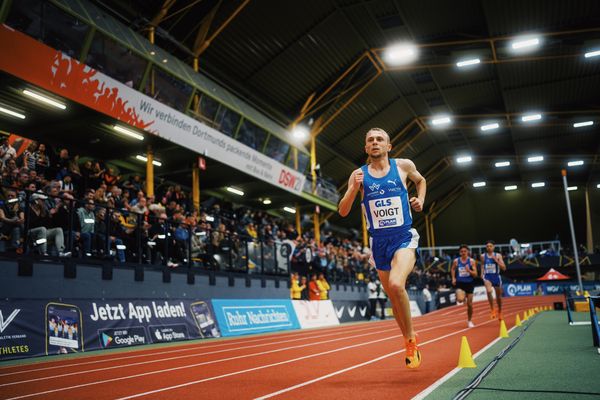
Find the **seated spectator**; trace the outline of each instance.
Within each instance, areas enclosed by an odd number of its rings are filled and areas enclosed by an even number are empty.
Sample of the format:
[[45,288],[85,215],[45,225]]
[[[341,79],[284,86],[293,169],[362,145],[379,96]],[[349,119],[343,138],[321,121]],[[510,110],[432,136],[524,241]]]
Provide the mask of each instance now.
[[14,190],[8,190],[6,196],[6,200],[0,209],[0,231],[2,246],[5,240],[10,240],[10,249],[16,250],[21,248],[21,238],[24,228],[24,213],[19,201],[17,194]]
[[63,230],[57,227],[48,229],[47,226],[51,226],[52,223],[50,214],[46,206],[45,201],[48,197],[40,193],[34,193],[31,198],[32,202],[30,209],[29,222],[29,236],[33,243],[34,248],[42,255],[48,255],[47,250],[47,244],[51,242],[54,244],[58,252],[59,257],[65,257],[70,255],[70,252],[64,252],[64,241]]
[[62,178],[64,179],[60,181],[60,191],[69,193],[69,194],[73,195],[75,191],[75,188],[72,179],[71,175],[67,174]]
[[86,200],[85,205],[77,210],[77,214],[80,228],[79,233],[80,238],[83,244],[83,254],[88,257],[92,255],[92,244],[95,238],[94,235],[96,221],[95,212],[95,205],[93,200]]

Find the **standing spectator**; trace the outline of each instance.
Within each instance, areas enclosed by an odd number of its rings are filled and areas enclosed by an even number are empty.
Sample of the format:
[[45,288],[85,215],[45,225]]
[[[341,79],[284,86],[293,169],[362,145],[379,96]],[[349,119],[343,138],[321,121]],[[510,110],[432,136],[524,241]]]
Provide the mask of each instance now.
[[429,289],[429,284],[426,284],[424,287],[422,292],[423,294],[425,305],[425,314],[429,313],[431,310],[432,299],[432,295]]
[[290,296],[292,300],[301,300],[302,292],[305,288],[305,286],[300,286],[299,282],[298,281],[299,276],[297,272],[293,272],[291,276]]
[[383,320],[386,318],[385,314],[385,310],[387,301],[387,295],[384,290],[384,289],[379,280],[376,281],[378,298],[377,300],[379,305],[381,309],[381,315],[380,319]]
[[37,171],[38,175],[46,177],[47,171],[50,166],[50,161],[46,152],[46,147],[44,143],[40,143],[37,149],[34,154],[36,162],[36,166],[35,170]]
[[37,142],[33,141],[32,141],[24,152],[23,155],[23,167],[29,169],[30,171],[32,170],[36,170],[37,159],[36,156]]
[[318,282],[317,280],[318,287],[320,294],[320,300],[328,300],[329,298],[328,294],[330,289],[330,286],[325,277],[323,273],[319,273]]
[[377,285],[373,279],[369,277],[369,281],[367,286],[368,292],[368,298],[370,306],[370,310],[371,320],[377,319],[376,318],[376,312],[378,295],[377,292]]
[[8,141],[8,138],[4,137],[0,140],[0,161],[3,167],[9,159],[15,159],[16,157],[16,150],[12,147]]
[[301,293],[301,300],[309,300],[309,286],[307,280],[308,279],[304,276],[302,276],[301,279],[300,283]]
[[317,277],[316,273],[311,275],[311,280],[309,283],[309,300],[313,301],[314,300],[320,300],[320,294],[317,282]]

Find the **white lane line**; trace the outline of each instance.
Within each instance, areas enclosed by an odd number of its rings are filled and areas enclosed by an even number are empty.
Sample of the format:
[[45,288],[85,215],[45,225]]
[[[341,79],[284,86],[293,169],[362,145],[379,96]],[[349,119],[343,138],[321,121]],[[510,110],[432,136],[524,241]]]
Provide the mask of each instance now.
[[[37,380],[51,379],[58,377],[97,371],[115,368],[122,368],[126,367],[181,358],[191,357],[250,348],[269,346],[276,344],[287,343],[295,341],[306,340],[306,334],[301,337],[275,342],[231,348],[219,351],[207,352],[202,351],[207,349],[237,344],[269,340],[265,338],[254,340],[230,342],[225,344],[198,346],[194,348],[188,347],[181,349],[166,350],[149,353],[103,359],[91,361],[31,369],[0,374],[0,377],[22,374],[55,369],[63,369],[71,367],[77,367],[102,363],[111,363],[117,361],[183,352],[194,351],[201,351],[201,352],[183,356],[167,358],[162,358],[145,362],[123,364],[116,366],[82,371],[82,370],[69,374],[56,375],[29,380],[10,383],[0,384],[0,387],[12,384],[30,382]],[[351,332],[376,331],[381,332],[381,328],[390,325],[396,327],[395,320],[388,320],[383,323],[376,322],[377,326],[371,326],[358,328],[354,327],[348,327],[334,331],[327,330],[328,333],[320,335],[309,335],[311,340],[316,338],[339,335]],[[428,325],[437,324],[449,318],[444,318],[436,321],[419,321],[419,324],[415,324],[415,328],[421,328]],[[286,335],[282,337],[290,337],[290,335]]]
[[[311,380],[298,384],[254,399],[256,400],[262,400],[277,396],[284,393],[324,380],[329,378],[379,361],[405,352],[405,348],[367,361],[362,363],[351,366]],[[472,328],[465,328],[422,343],[419,345],[422,347],[427,345],[468,330]],[[494,322],[492,320],[479,325],[479,326]]]
[[[274,350],[248,355],[233,357],[225,359],[175,367],[122,377],[108,379],[100,381],[96,381],[72,386],[68,386],[19,396],[10,398],[5,400],[13,400],[41,395],[72,389],[113,382],[156,374],[161,374],[167,372],[200,366],[220,362],[229,361],[252,356],[268,354],[283,350],[281,349]],[[273,365],[279,365],[328,354],[335,352],[379,342],[385,340],[401,337],[403,335],[396,335],[385,338],[344,347],[289,360],[284,361]],[[209,380],[218,379],[224,377],[252,371],[256,369],[260,369],[263,367],[258,367],[245,371],[239,371],[218,377],[206,378]],[[444,327],[461,323],[461,321],[455,321],[453,322],[444,324],[434,327],[421,330],[421,332],[433,330]],[[309,343],[301,346],[294,346],[293,348],[312,346],[319,343]],[[354,336],[365,336],[369,334],[362,334]],[[395,327],[388,330],[396,330],[399,328]]]
[[[24,380],[1,384],[0,387],[10,386],[46,380],[51,380],[64,377],[91,373],[135,366],[144,365],[187,358],[221,353],[231,351],[236,349],[225,349],[204,353],[178,356],[127,364],[74,372]],[[395,327],[388,329],[365,333],[357,335],[345,336],[340,338],[330,339],[318,342],[313,342],[296,346],[292,346],[256,353],[226,358],[222,360],[228,360],[249,357],[294,349],[301,348],[313,345],[324,344],[338,341],[345,340],[397,330]],[[255,347],[261,347],[270,344],[260,344],[251,346],[241,347],[237,349],[243,349]],[[216,360],[211,360],[209,363],[221,362],[221,358]]]
[[[53,369],[63,369],[67,367],[86,365],[120,360],[181,352],[192,351],[250,343],[268,341],[274,338],[278,339],[291,337],[300,340],[306,339],[307,337],[314,338],[315,336],[311,334],[317,331],[332,335],[358,331],[376,329],[389,324],[391,325],[392,320],[376,321],[368,323],[372,326],[355,329],[351,326],[338,327],[334,328],[317,329],[310,331],[305,330],[294,332],[294,334],[283,334],[280,332],[273,333],[262,337],[253,339],[235,338],[222,338],[225,340],[220,343],[210,343],[210,340],[193,344],[181,344],[177,349],[161,351],[152,351],[152,349],[144,349],[141,345],[138,350],[133,350],[129,353],[144,353],[120,357],[111,357],[111,353],[98,354],[89,353],[88,358],[100,358],[102,359],[77,363],[65,363],[65,360],[41,362],[40,364],[60,364],[55,366],[27,369],[0,374],[0,377]],[[0,367],[0,371],[14,368],[31,366],[35,364],[29,364],[20,366],[16,365]],[[375,324],[378,326],[374,326],[370,324]]]
[[[381,360],[403,352],[405,350],[400,350],[356,365],[340,370],[334,372],[327,375],[304,382],[258,398],[254,400],[266,399],[302,387],[328,378],[332,376],[338,375],[363,366],[371,364]],[[423,343],[419,346],[422,346],[442,339],[455,334],[466,331],[474,328],[466,328]],[[497,322],[497,320],[490,320],[488,321],[477,325],[477,327],[489,324],[493,322]],[[510,309],[519,308],[523,308],[522,304],[510,305]],[[507,312],[506,315],[516,315],[513,310],[512,312]],[[504,307],[502,311],[506,311],[509,307]],[[482,353],[483,349],[476,354],[478,355]]]
[[[427,388],[412,398],[412,400],[422,400],[440,386],[452,377],[457,373],[463,369],[456,367],[441,378],[439,379]],[[497,343],[502,338],[496,338],[487,345],[477,352],[473,357],[475,359],[480,355]],[[514,325],[509,331],[510,332],[516,328]]]

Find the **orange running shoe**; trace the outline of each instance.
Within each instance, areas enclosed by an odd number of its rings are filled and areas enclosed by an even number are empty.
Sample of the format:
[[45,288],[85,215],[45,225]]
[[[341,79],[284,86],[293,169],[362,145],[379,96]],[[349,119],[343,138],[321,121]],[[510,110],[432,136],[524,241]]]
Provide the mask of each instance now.
[[422,357],[421,359],[421,354],[418,348],[416,335],[414,339],[405,340],[406,352],[406,357],[405,359],[406,367],[410,369],[414,369],[419,367],[421,363]]
[[495,319],[497,316],[495,309],[492,309],[490,316],[490,319]]

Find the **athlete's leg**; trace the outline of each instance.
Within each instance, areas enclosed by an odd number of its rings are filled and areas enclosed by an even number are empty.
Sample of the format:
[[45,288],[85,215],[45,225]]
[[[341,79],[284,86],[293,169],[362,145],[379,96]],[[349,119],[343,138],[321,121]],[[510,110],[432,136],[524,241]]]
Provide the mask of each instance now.
[[463,303],[465,299],[466,295],[466,293],[461,289],[456,289],[455,293],[456,295],[456,299],[458,303]]
[[467,294],[467,307],[468,321],[470,321],[472,320],[473,310],[473,294],[471,293],[469,294]]
[[499,285],[494,287],[495,291],[497,304],[498,306],[498,311],[500,315],[502,311],[502,301],[503,289],[501,285]]
[[490,307],[493,312],[494,309],[493,299],[493,295],[492,293],[494,289],[491,282],[490,281],[486,279],[485,281],[484,279],[484,284],[486,291],[487,296]]
[[398,306],[398,302],[395,298],[395,296],[391,289],[389,284],[390,274],[391,271],[386,271],[378,270],[378,274],[381,282],[383,286],[384,290],[390,299],[393,311],[394,317],[396,321],[404,336],[406,337],[405,327],[403,318],[401,316],[401,310]]
[[390,291],[389,292],[392,303],[396,303],[396,307],[399,312],[404,335],[406,339],[415,339],[415,333],[413,329],[410,308],[410,302],[408,294],[406,290],[406,281],[408,276],[413,269],[416,261],[415,249],[403,248],[396,251],[391,262],[391,269],[388,282]]

